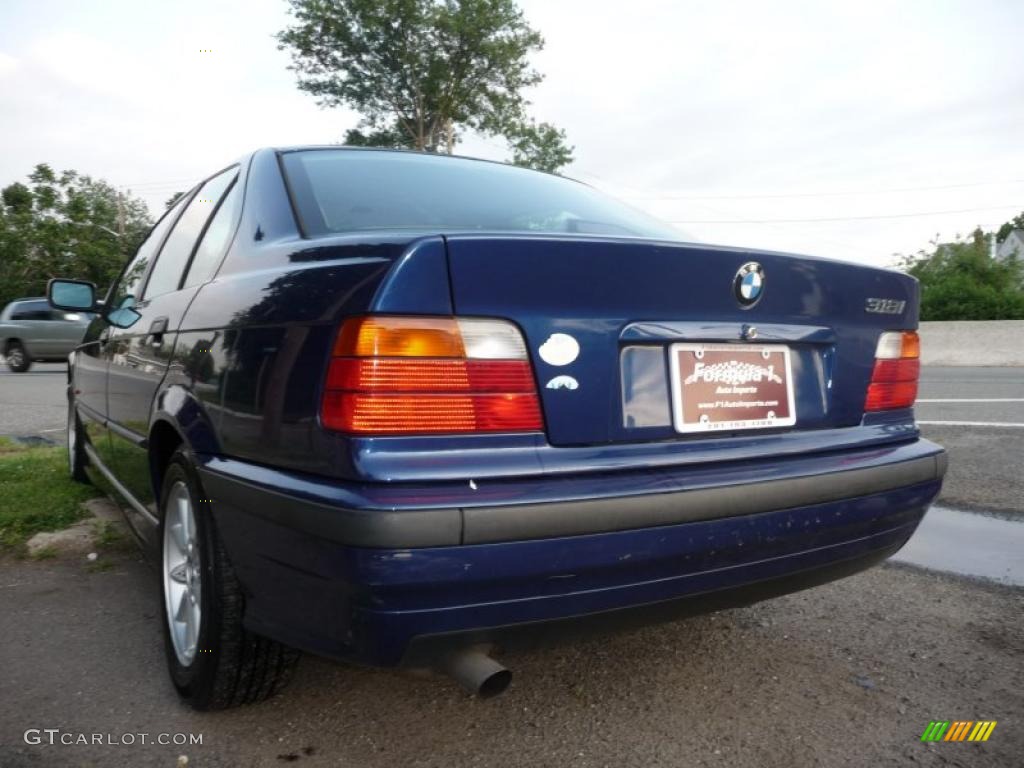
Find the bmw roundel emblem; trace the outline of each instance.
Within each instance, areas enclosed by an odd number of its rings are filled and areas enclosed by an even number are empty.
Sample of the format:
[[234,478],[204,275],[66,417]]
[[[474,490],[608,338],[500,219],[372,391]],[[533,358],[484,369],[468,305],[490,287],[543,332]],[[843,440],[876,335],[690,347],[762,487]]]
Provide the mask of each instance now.
[[753,306],[760,298],[764,291],[764,272],[762,266],[756,262],[749,262],[742,265],[737,272],[733,282],[734,293],[739,303],[745,307]]

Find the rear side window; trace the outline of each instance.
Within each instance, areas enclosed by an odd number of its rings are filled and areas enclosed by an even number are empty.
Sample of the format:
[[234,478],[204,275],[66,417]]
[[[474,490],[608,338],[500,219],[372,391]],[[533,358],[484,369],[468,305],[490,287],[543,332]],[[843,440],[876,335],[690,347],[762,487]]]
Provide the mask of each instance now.
[[230,242],[236,224],[241,203],[241,185],[236,181],[226,194],[209,224],[192,259],[185,281],[185,287],[192,287],[206,282],[212,275]]
[[290,189],[306,235],[385,229],[549,233],[575,233],[680,240],[684,234],[587,186],[562,177],[503,164],[452,157],[390,151],[342,150],[293,151],[281,155]]
[[108,299],[108,306],[115,309],[133,305],[139,297],[140,283],[167,232],[190,197],[186,194],[158,221],[123,272],[112,294]]
[[225,191],[236,175],[237,169],[231,168],[208,180],[199,190],[182,213],[163,246],[145,288],[145,297],[148,298],[177,290],[198,238]]
[[58,319],[51,314],[51,309],[46,301],[34,301],[20,303],[13,308],[11,314],[11,320],[31,320],[35,321],[42,320],[48,321],[54,319]]

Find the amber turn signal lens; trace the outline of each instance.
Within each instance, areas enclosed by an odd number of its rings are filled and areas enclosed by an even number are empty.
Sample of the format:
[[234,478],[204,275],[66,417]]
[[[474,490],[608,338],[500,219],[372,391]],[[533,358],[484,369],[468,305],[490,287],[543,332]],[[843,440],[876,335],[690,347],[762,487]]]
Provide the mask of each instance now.
[[454,318],[380,317],[369,316],[352,318],[346,321],[338,335],[334,349],[334,356],[369,357],[411,357],[462,358],[466,354],[458,326]]
[[902,333],[901,358],[920,358],[920,341],[918,333],[913,331],[906,331]]

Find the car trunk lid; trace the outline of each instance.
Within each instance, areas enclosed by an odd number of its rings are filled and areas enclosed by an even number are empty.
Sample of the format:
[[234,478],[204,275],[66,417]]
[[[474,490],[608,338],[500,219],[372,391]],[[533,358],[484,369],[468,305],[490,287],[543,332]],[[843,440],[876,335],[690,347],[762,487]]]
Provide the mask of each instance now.
[[[879,332],[917,326],[917,283],[896,272],[822,259],[689,244],[587,237],[454,235],[446,237],[454,308],[456,315],[501,317],[515,322],[524,332],[541,394],[548,441],[557,446],[673,439],[700,439],[707,432],[681,433],[674,422],[671,357],[689,349],[672,345],[714,343],[783,345],[789,348],[795,424],[769,427],[766,432],[833,428],[860,424]],[[736,278],[751,261],[761,266],[764,292],[756,302],[746,307]],[[885,314],[867,309],[887,306]]]

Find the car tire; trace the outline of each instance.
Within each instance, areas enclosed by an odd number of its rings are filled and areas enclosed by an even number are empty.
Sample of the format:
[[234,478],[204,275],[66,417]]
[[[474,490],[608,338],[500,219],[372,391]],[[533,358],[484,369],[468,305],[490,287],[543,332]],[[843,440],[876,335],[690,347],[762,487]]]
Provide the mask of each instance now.
[[78,416],[73,397],[69,394],[67,429],[67,449],[69,470],[71,478],[75,481],[88,484],[90,481],[86,469],[88,461],[84,448],[84,437],[80,420]]
[[196,710],[217,710],[265,700],[286,686],[300,657],[297,651],[248,631],[242,624],[245,598],[215,524],[197,473],[187,453],[179,448],[170,461],[163,479],[160,507],[161,595],[165,649],[171,680],[183,700]]
[[12,372],[19,373],[28,371],[32,364],[32,360],[27,351],[21,343],[17,341],[13,341],[8,344],[5,354],[7,365]]

